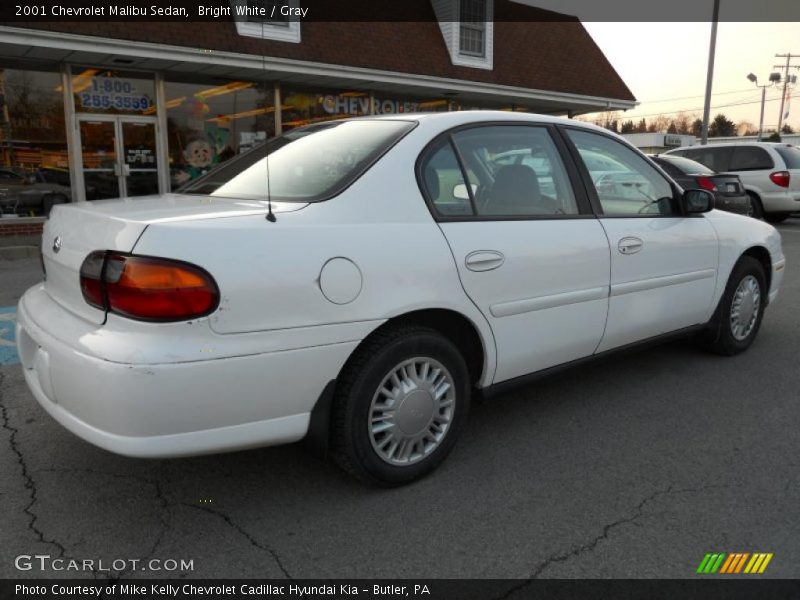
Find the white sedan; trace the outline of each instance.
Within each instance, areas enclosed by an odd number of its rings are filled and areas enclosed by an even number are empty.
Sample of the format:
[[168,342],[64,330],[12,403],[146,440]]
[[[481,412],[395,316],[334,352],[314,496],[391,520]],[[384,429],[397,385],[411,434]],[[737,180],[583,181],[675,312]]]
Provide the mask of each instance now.
[[[294,130],[223,164],[175,193],[154,197],[55,206],[42,238],[46,281],[29,289],[20,301],[17,338],[27,383],[40,404],[63,426],[93,444],[120,454],[142,457],[172,457],[234,450],[308,439],[325,448],[348,471],[369,482],[392,486],[415,480],[434,469],[451,450],[465,424],[472,394],[488,395],[548,371],[677,334],[695,333],[712,351],[730,355],[747,349],[757,334],[765,308],[778,294],[785,266],[779,233],[769,224],[712,209],[713,195],[701,190],[682,191],[665,173],[617,135],[584,123],[536,115],[475,111],[342,120]],[[637,185],[596,185],[592,165],[607,163]]]

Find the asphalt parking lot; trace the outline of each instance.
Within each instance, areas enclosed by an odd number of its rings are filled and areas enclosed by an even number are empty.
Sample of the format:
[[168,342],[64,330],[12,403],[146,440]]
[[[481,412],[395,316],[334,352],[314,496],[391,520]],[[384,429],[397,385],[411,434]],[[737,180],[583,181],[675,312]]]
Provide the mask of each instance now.
[[[15,556],[36,554],[98,560],[161,558],[193,560],[193,572],[131,571],[130,577],[451,578],[692,577],[706,551],[775,553],[764,577],[800,578],[800,320],[800,218],[781,225],[788,264],[782,295],[768,310],[759,336],[750,351],[731,359],[708,355],[681,341],[563,374],[474,407],[468,428],[450,458],[430,477],[407,488],[388,490],[367,489],[296,445],[191,459],[147,461],[120,457],[86,444],[55,423],[28,394],[19,364],[0,365],[0,515],[0,577],[77,577],[86,573],[15,569]],[[38,259],[0,262],[0,320],[1,329],[14,317],[9,311],[25,288],[39,280]],[[0,362],[13,363],[7,331],[0,349]]]

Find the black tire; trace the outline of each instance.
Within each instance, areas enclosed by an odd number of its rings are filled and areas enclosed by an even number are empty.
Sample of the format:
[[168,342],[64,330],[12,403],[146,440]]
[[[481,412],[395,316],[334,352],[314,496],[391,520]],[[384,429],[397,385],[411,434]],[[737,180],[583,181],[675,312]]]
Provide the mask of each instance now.
[[764,219],[764,214],[763,207],[760,199],[757,195],[753,193],[748,191],[747,194],[749,196],[752,210],[751,216],[756,219]]
[[789,217],[791,213],[787,213],[766,213],[764,217],[767,222],[775,224],[780,223],[784,221]]
[[[730,356],[737,354],[745,350],[751,345],[759,330],[765,309],[768,294],[764,269],[761,263],[753,257],[743,256],[734,267],[716,311],[709,324],[709,328],[701,337],[701,341],[707,350],[721,355]],[[758,310],[751,329],[743,339],[738,339],[734,334],[731,322],[731,309],[736,291],[740,284],[750,276],[754,277],[758,284],[760,299]]]
[[[346,365],[338,379],[333,404],[331,424],[331,454],[339,466],[362,481],[375,485],[392,486],[407,484],[428,474],[442,462],[452,449],[466,421],[470,406],[471,386],[467,365],[457,347],[448,339],[435,330],[422,326],[406,325],[387,329],[375,334],[357,349]],[[369,431],[373,398],[388,375],[402,362],[419,357],[433,359],[449,372],[455,395],[450,421],[440,442],[425,456],[420,449],[415,463],[399,466],[386,461],[373,444],[373,434]]]

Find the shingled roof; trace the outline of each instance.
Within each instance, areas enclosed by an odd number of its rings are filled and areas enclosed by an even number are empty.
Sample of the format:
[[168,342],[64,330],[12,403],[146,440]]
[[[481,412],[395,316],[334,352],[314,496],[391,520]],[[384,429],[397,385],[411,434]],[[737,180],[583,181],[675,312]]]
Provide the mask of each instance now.
[[[357,67],[549,91],[562,92],[634,102],[634,96],[580,22],[575,18],[505,0],[494,0],[494,68],[490,70],[453,65],[429,0],[404,0],[403,22],[302,22],[302,42],[291,43],[240,36],[232,19],[209,22],[139,22],[134,24],[119,22],[43,22],[15,23],[16,27],[46,30],[116,39],[147,42]],[[372,0],[350,0],[350,4],[362,3],[367,11]]]

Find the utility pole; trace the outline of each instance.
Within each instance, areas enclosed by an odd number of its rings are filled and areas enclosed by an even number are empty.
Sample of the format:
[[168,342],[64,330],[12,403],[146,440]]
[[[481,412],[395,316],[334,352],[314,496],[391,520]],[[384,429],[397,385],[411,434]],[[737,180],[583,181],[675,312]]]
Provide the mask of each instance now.
[[773,68],[780,69],[784,69],[783,86],[778,124],[778,135],[780,135],[783,123],[784,109],[788,86],[790,82],[790,77],[789,72],[791,68],[800,68],[800,65],[794,65],[790,63],[793,58],[800,58],[800,55],[796,55],[789,53],[786,54],[776,54],[775,58],[786,58],[786,61],[784,65],[774,65]]
[[703,119],[701,137],[701,145],[707,144],[710,115],[711,93],[712,88],[716,41],[719,12],[719,0],[714,0],[711,35],[709,51],[708,67]]

